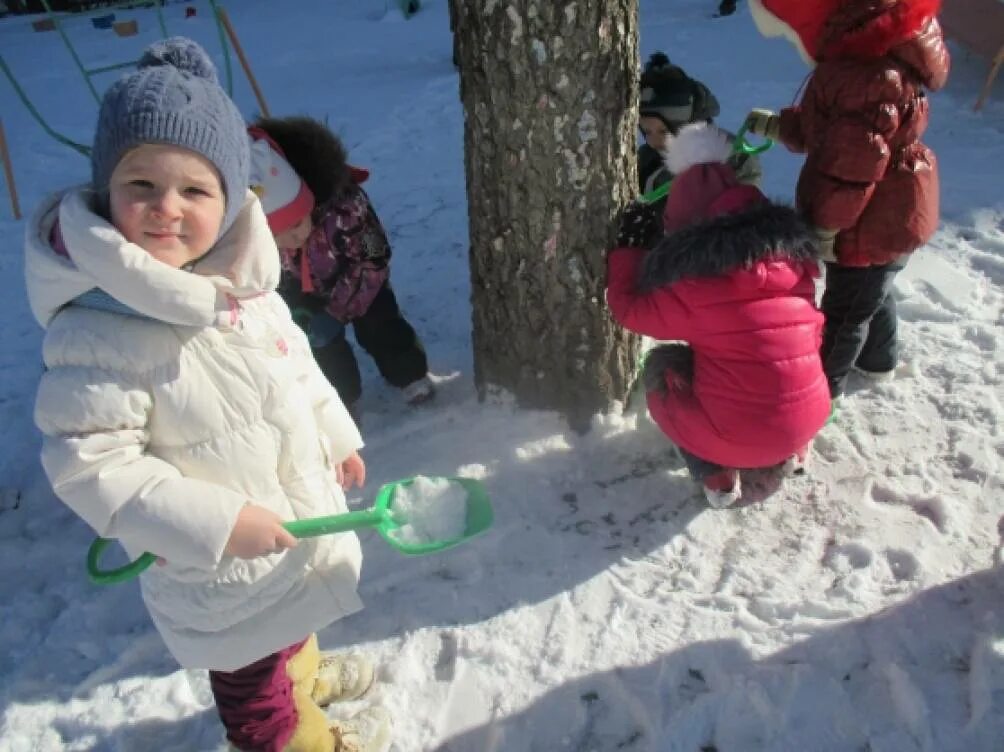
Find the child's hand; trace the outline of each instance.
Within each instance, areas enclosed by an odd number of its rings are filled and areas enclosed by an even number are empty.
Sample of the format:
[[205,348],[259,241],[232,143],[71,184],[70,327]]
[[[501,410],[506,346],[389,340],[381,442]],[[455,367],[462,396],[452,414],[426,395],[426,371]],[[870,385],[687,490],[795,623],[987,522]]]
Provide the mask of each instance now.
[[764,109],[756,108],[751,110],[745,122],[747,130],[751,133],[765,137],[775,141],[779,140],[780,130],[780,121],[778,115],[772,111]]
[[821,260],[828,263],[834,263],[838,261],[835,254],[835,237],[839,233],[835,230],[817,227],[813,227],[814,232],[819,254]]
[[224,552],[228,555],[248,559],[279,552],[297,545],[297,539],[282,526],[282,521],[277,514],[263,507],[251,504],[242,508],[232,531]]
[[343,463],[336,468],[336,477],[339,484],[346,491],[354,485],[361,488],[365,481],[366,473],[365,464],[358,452],[353,452]]
[[641,248],[650,249],[661,234],[662,230],[659,218],[660,203],[646,203],[639,201],[633,201],[625,207],[621,216],[617,240],[617,248]]

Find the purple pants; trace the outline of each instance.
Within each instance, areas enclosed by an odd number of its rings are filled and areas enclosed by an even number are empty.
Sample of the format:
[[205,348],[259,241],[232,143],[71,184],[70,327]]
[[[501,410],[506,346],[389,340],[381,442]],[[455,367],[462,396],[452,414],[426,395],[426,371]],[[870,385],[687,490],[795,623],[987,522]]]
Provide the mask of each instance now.
[[288,660],[299,652],[307,640],[306,639],[234,672],[209,671],[210,684],[220,718],[227,731],[227,739],[242,752],[281,752],[296,730],[298,715],[293,699],[293,683],[286,670]]

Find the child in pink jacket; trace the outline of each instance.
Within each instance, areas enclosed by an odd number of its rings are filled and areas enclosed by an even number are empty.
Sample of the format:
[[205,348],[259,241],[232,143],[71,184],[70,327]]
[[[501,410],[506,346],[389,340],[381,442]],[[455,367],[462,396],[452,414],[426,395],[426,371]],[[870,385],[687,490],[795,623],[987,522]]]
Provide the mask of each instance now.
[[818,353],[823,320],[814,303],[814,279],[819,273],[814,236],[792,209],[770,203],[756,187],[740,183],[727,160],[730,150],[726,135],[704,123],[683,127],[667,151],[667,167],[676,175],[663,214],[664,237],[653,205],[631,205],[624,213],[617,247],[608,257],[607,302],[615,319],[629,330],[657,339],[686,341],[654,349],[646,360],[645,380],[651,417],[677,446],[712,507],[727,506],[741,497],[740,470],[785,465],[795,471],[804,461],[810,441],[826,421],[830,408],[829,391]]

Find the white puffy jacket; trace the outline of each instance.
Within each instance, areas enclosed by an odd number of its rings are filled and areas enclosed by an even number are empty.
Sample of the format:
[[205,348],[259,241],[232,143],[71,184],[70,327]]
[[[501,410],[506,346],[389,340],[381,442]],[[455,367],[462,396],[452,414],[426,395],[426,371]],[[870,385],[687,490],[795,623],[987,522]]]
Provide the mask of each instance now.
[[[344,497],[332,469],[363,443],[352,419],[314,361],[307,342],[275,289],[280,273],[278,253],[257,199],[250,191],[235,224],[191,271],[177,270],[156,260],[91,211],[92,194],[79,188],[44,203],[27,226],[26,277],[33,313],[46,330],[43,351],[46,368],[38,391],[35,419],[44,436],[42,463],[56,494],[102,536],[118,539],[133,558],[148,550],[166,559],[168,565],[151,567],[140,578],[144,600],[169,649],[183,666],[230,671],[247,665],[362,607],[356,592],[361,561],[359,541],[353,533],[305,539],[288,552],[243,561],[222,554],[240,508],[249,503],[265,506],[286,520],[346,512]],[[66,304],[96,285],[143,316],[132,316]],[[56,217],[69,258],[54,251],[48,239]]]

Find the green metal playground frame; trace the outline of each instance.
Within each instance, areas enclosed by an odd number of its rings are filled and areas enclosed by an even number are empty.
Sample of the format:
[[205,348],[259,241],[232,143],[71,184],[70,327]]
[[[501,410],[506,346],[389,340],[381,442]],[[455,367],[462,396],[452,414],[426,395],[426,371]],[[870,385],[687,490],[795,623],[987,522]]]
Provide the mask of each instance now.
[[[104,15],[116,9],[134,9],[152,4],[155,8],[162,37],[168,37],[167,25],[164,18],[162,0],[153,0],[149,4],[135,0],[126,1],[83,12],[58,14],[53,12],[47,0],[41,0],[46,12],[69,52],[96,102],[100,104],[101,98],[92,80],[94,76],[116,70],[134,67],[137,61],[133,60],[88,69],[81,59],[61,23],[61,18],[81,18]],[[9,81],[18,96],[30,113],[50,137],[86,157],[90,157],[90,148],[71,139],[53,129],[30,100],[0,54],[0,69]],[[206,0],[210,6],[224,56],[226,93],[233,95],[233,77],[230,46],[220,20],[219,7],[216,0]]]

